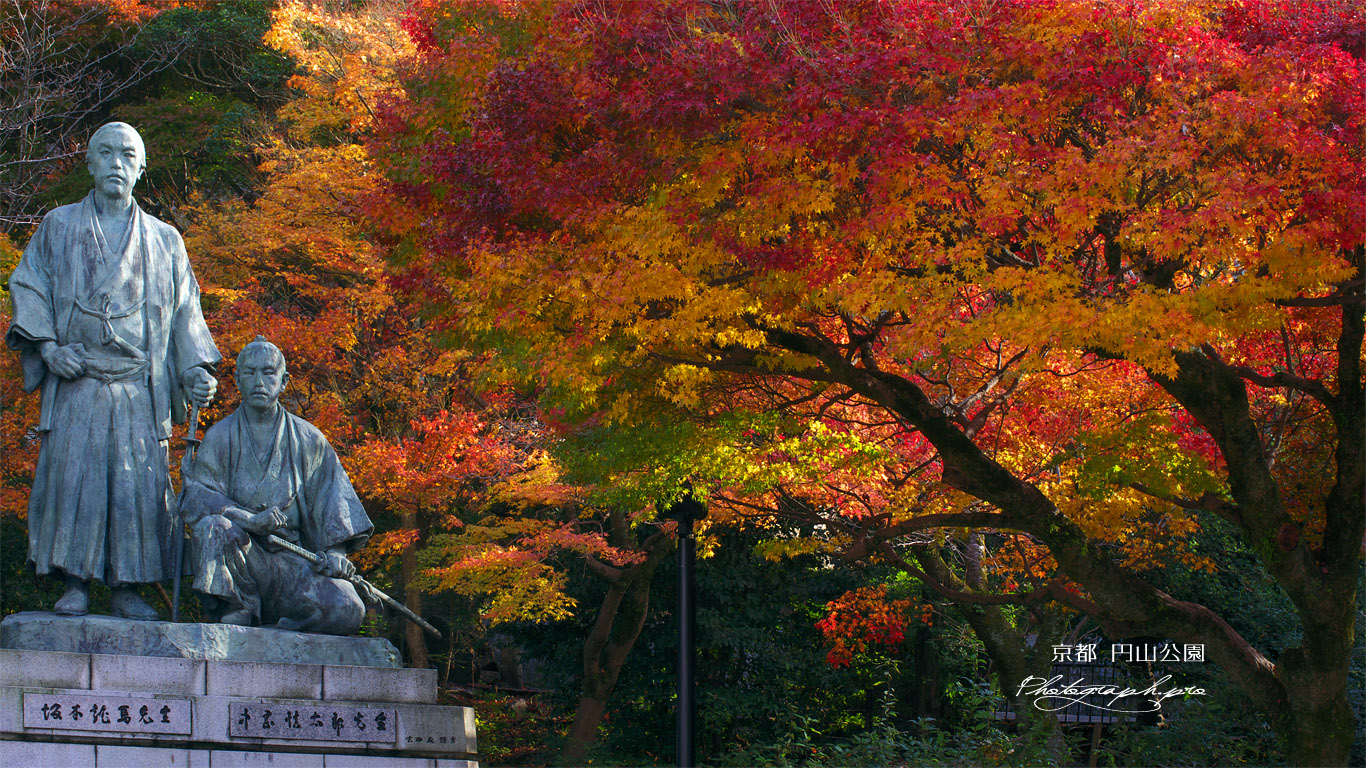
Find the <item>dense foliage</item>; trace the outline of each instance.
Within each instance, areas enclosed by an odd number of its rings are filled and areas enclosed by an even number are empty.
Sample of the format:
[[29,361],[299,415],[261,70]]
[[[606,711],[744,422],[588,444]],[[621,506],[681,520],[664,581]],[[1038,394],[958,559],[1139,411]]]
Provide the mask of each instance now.
[[[499,353],[489,374],[543,386],[542,403],[559,406],[583,475],[621,498],[656,499],[689,475],[738,518],[777,515],[813,526],[812,546],[901,563],[947,596],[971,604],[1061,606],[1091,615],[1112,638],[1159,637],[1202,644],[1306,763],[1345,761],[1356,728],[1345,694],[1366,517],[1366,406],[1362,391],[1363,205],[1361,14],[1351,9],[1283,3],[924,2],[419,5],[408,25],[425,58],[383,125],[385,169],[405,210],[386,219],[404,239],[411,286],[440,326]],[[1188,546],[1205,518],[1230,522],[1292,602],[1302,643],[1273,661],[1209,608],[1162,592],[1150,571],[1170,562],[1215,572],[1220,556]],[[1030,663],[1007,665],[999,612],[978,631],[1012,679]],[[965,542],[967,568],[943,558],[950,541]]]
[[[80,142],[107,118],[134,123],[150,149],[139,202],[183,231],[229,382],[232,356],[259,332],[283,347],[293,377],[286,404],[328,434],[378,527],[360,568],[447,632],[441,648],[395,619],[374,618],[364,630],[400,640],[410,664],[438,666],[452,696],[481,706],[481,747],[492,763],[595,762],[625,764],[672,762],[673,523],[658,513],[690,485],[711,507],[701,533],[701,755],[713,764],[1034,764],[1094,757],[1100,764],[1343,763],[1366,755],[1351,708],[1366,706],[1366,656],[1361,639],[1366,430],[1361,368],[1366,257],[1366,15],[1350,4],[1266,1],[897,0],[893,2],[434,0],[305,3],[292,0],[0,0],[0,272],[7,275],[42,210],[85,194]],[[1030,710],[1013,685],[1048,668],[1050,644],[1088,637],[1204,643],[1213,663],[1177,670],[1216,693],[1169,707],[1165,724],[1108,729],[1099,747]],[[37,398],[21,394],[15,356],[0,358],[0,610],[46,608],[56,591],[23,569],[25,503],[37,448]],[[482,691],[520,655],[532,671],[510,697]],[[236,406],[228,384],[205,422]],[[1008,704],[1026,715],[1009,727],[991,715]]]

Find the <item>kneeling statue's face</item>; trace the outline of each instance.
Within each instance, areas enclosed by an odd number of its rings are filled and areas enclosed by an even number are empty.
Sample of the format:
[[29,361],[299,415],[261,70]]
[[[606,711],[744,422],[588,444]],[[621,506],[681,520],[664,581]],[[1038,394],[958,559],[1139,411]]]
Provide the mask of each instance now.
[[244,406],[261,413],[272,410],[281,394],[285,389],[289,378],[282,357],[270,347],[257,346],[248,349],[237,363],[236,378]]

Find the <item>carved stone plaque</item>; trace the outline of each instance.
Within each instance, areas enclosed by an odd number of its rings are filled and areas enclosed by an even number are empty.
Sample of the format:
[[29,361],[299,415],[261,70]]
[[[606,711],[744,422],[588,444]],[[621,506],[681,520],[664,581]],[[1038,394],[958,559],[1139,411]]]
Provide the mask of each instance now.
[[397,735],[396,710],[319,702],[313,705],[301,705],[297,703],[254,703],[234,702],[229,705],[229,737],[238,737],[358,742],[395,742]]
[[191,731],[191,703],[189,699],[122,696],[81,695],[60,693],[27,693],[23,693],[23,716],[25,728],[107,732],[137,734],[168,734],[189,735]]

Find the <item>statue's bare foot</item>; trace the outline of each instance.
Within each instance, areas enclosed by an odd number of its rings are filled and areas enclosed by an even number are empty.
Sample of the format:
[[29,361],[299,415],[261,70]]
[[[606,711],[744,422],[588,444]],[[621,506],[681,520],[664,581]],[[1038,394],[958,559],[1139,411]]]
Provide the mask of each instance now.
[[222,623],[243,626],[251,626],[253,619],[251,611],[245,608],[241,608],[227,612],[220,617],[219,622]]
[[111,602],[112,612],[115,617],[143,621],[158,620],[159,614],[138,593],[135,588],[127,587],[115,587],[112,593]]
[[318,621],[322,616],[321,610],[316,609],[307,616],[303,618],[283,617],[277,622],[276,627],[283,630],[296,631],[311,631]]
[[54,607],[54,612],[59,615],[68,616],[78,616],[85,615],[88,611],[88,582],[80,581],[70,577],[67,581],[67,588],[63,595],[56,603]]

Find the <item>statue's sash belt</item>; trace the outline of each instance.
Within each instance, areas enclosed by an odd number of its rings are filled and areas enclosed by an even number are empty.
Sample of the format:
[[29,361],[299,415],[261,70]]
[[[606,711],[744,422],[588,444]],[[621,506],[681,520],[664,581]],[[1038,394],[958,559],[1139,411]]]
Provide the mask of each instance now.
[[94,357],[88,356],[83,358],[85,368],[83,376],[108,384],[138,379],[143,377],[148,368],[148,361],[122,358]]
[[[114,309],[110,294],[105,293],[98,296],[99,304],[98,308],[88,307],[77,299],[75,305],[81,312],[99,321],[101,325],[101,344],[110,345],[122,350],[131,357],[140,359],[146,357],[146,353],[121,337],[113,327],[113,320],[128,317],[140,312],[146,303],[145,298],[130,307],[122,309]],[[148,333],[146,313],[143,313],[144,327],[144,339]]]

